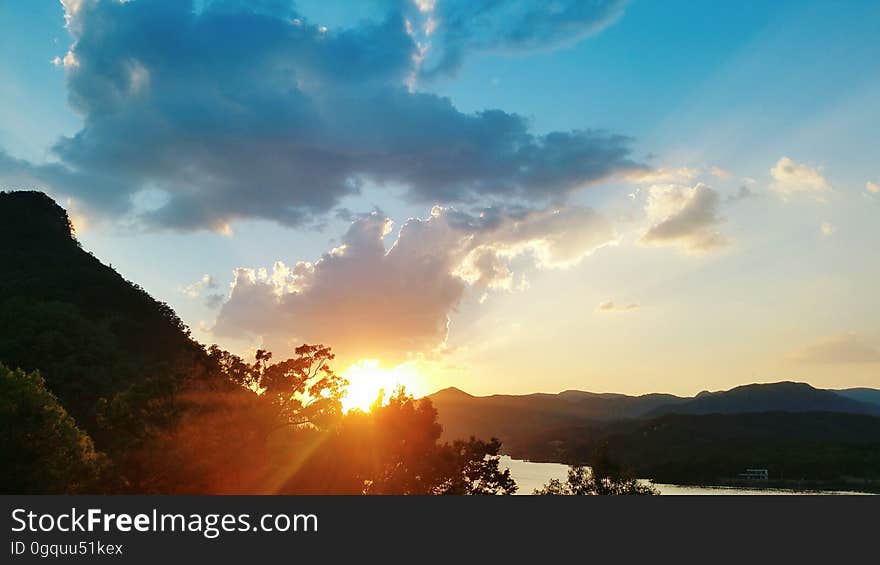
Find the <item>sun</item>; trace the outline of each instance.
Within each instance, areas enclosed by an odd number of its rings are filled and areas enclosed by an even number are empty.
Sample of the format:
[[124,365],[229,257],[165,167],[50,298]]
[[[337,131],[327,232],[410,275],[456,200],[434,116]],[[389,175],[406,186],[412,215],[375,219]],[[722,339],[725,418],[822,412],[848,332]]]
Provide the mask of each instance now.
[[345,413],[355,409],[369,411],[372,406],[382,394],[386,400],[398,387],[404,386],[409,394],[421,394],[422,385],[418,371],[411,365],[406,363],[389,368],[381,368],[379,360],[371,359],[365,359],[353,364],[342,374],[349,382],[342,400],[342,405]]

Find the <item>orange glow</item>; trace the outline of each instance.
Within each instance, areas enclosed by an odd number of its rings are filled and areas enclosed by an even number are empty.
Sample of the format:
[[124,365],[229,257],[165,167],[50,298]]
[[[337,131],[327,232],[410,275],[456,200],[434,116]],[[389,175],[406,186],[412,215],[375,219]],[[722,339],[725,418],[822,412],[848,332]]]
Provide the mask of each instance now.
[[359,360],[348,368],[343,375],[349,382],[345,395],[342,400],[343,408],[346,412],[356,409],[368,411],[381,395],[386,399],[398,388],[403,386],[409,394],[413,394],[418,397],[424,394],[424,381],[418,372],[411,364],[405,363],[389,368],[382,368],[378,360],[372,359]]

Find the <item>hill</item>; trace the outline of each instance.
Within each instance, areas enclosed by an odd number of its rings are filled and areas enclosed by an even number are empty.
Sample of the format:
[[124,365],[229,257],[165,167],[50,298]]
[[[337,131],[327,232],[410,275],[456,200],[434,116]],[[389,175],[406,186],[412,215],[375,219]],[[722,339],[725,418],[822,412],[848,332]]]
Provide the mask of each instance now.
[[[508,453],[527,453],[531,459],[560,460],[552,448],[536,450],[537,437],[553,442],[549,436],[560,430],[581,429],[606,423],[655,418],[671,414],[705,415],[710,414],[736,414],[774,412],[824,412],[871,415],[880,415],[880,406],[844,396],[834,391],[817,389],[805,383],[781,382],[768,384],[750,384],[719,392],[703,392],[690,399],[661,393],[637,396],[569,390],[558,394],[544,394],[473,396],[458,389],[444,389],[429,396],[437,407],[446,438],[454,439],[475,435],[501,438]],[[861,391],[863,397],[870,395]]]
[[829,390],[817,389],[806,383],[786,382],[765,384],[752,384],[740,386],[721,392],[702,392],[689,401],[672,405],[661,406],[651,411],[651,416],[673,413],[682,414],[728,414],[778,411],[783,412],[832,412],[880,415],[880,406],[853,399]]
[[606,421],[641,417],[662,406],[673,406],[689,400],[666,394],[650,394],[639,396],[597,393],[570,390],[557,394],[497,395],[481,397],[473,396],[453,387],[436,392],[429,396],[439,413],[444,435],[447,439],[464,438],[473,435],[481,437],[499,437],[508,450],[515,448],[522,438],[560,427],[594,421]]
[[185,379],[204,373],[208,358],[204,348],[190,338],[188,329],[167,304],[157,301],[81,248],[74,236],[67,213],[49,197],[39,192],[0,193],[0,264],[4,267],[0,283],[0,363],[27,371],[39,370],[47,386],[81,427],[94,437],[99,448],[107,448],[122,435],[106,433],[110,427],[145,425],[134,420],[158,415],[155,405],[147,412],[147,405],[158,396],[165,396]]
[[880,405],[880,390],[861,387],[863,388],[854,388],[834,390],[835,393],[841,396],[862,402],[876,405]]

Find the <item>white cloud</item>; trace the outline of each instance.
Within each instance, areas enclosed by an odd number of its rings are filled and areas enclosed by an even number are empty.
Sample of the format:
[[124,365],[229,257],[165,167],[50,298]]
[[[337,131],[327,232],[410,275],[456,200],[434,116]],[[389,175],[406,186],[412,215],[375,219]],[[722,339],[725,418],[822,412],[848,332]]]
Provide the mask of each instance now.
[[722,180],[726,180],[732,177],[732,173],[729,171],[717,166],[710,167],[710,173],[714,176]]
[[675,183],[679,184],[688,183],[699,176],[701,174],[701,170],[691,167],[684,166],[670,168],[664,167],[648,170],[634,170],[626,176],[630,181],[640,184],[656,184]]
[[216,289],[218,286],[212,276],[208,274],[204,274],[199,280],[188,286],[181,289],[183,293],[192,298],[196,298],[200,296],[203,290],[210,289]]
[[800,195],[808,195],[820,199],[831,188],[820,169],[796,162],[788,157],[783,157],[769,170],[774,181],[769,187],[785,199]]
[[58,56],[54,57],[51,61],[52,64],[57,67],[74,68],[79,66],[79,62],[76,57],[73,51],[68,51],[64,57],[62,58]]
[[272,270],[240,268],[235,271],[230,298],[223,304],[212,333],[228,337],[260,337],[267,348],[277,351],[299,342],[322,342],[330,345],[349,361],[364,358],[401,359],[408,355],[431,352],[445,346],[450,314],[457,308],[468,288],[484,293],[492,289],[516,290],[511,259],[530,256],[539,268],[559,268],[572,265],[596,249],[617,241],[609,222],[591,209],[579,208],[516,211],[488,209],[478,216],[436,206],[427,219],[410,219],[403,224],[393,245],[387,250],[382,239],[391,227],[391,221],[378,213],[363,216],[352,223],[340,246],[326,253],[316,263],[298,262],[292,269],[277,261]]
[[869,181],[867,182],[866,183],[866,191],[869,193],[876,194],[880,194],[880,184],[872,182],[873,181]]
[[692,253],[704,253],[726,245],[727,239],[715,228],[725,220],[718,213],[720,198],[716,191],[702,182],[692,187],[677,185],[657,185],[650,188],[645,209],[650,226],[641,237],[641,242],[650,245],[674,245]]

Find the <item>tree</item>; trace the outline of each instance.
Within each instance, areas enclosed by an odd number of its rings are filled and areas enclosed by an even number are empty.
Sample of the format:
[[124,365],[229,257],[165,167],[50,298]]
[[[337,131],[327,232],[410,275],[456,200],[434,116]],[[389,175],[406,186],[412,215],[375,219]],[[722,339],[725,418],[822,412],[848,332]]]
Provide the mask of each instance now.
[[259,387],[276,408],[279,416],[285,425],[324,428],[328,427],[338,420],[342,414],[341,400],[348,382],[333,371],[329,364],[335,357],[330,348],[323,345],[312,345],[304,344],[295,349],[296,357],[274,364],[270,363],[272,353],[262,350],[257,350],[254,374],[259,376]]
[[273,406],[280,424],[284,426],[309,426],[319,428],[328,428],[342,416],[342,398],[347,380],[335,373],[329,363],[336,357],[328,346],[303,344],[294,350],[296,356],[272,364],[273,353],[265,350],[257,350],[254,363],[246,363],[239,357],[221,349],[215,345],[207,351],[213,370],[222,375],[225,380],[258,394]]
[[154,430],[151,439],[128,456],[127,467],[138,470],[138,483],[131,486],[135,492],[178,493],[274,493],[313,451],[322,435],[337,428],[342,418],[341,397],[347,380],[335,374],[329,364],[335,358],[330,348],[320,345],[303,345],[296,348],[294,357],[273,364],[271,352],[259,349],[252,364],[213,345],[208,351],[210,370],[214,375],[178,392],[174,397],[175,419],[174,424]]
[[74,420],[60,404],[56,396],[46,388],[45,381],[38,372],[12,371],[0,363],[0,450],[5,460],[0,467],[0,489],[6,493],[22,494],[75,493],[96,490],[105,462],[104,456],[95,451],[91,438],[78,428]]
[[316,440],[314,448],[305,450],[310,454],[295,465],[298,470],[282,490],[297,493],[398,494],[430,495],[435,494],[512,494],[517,488],[508,470],[501,471],[498,466],[500,443],[496,440],[485,442],[474,439],[445,443],[438,442],[442,429],[437,420],[437,412],[428,398],[416,399],[400,388],[385,404],[377,400],[369,412],[353,411],[347,414],[337,427]]
[[541,488],[534,491],[535,495],[655,495],[660,494],[653,485],[643,483],[622,470],[619,465],[612,461],[608,454],[607,444],[602,443],[596,450],[591,460],[592,466],[588,468],[581,465],[573,465],[569,467],[566,482],[554,478]]
[[446,443],[439,447],[438,457],[446,469],[443,474],[444,478],[433,490],[433,494],[457,494],[480,495],[514,494],[518,488],[508,469],[501,470],[499,466],[501,442],[494,437],[487,442],[472,437],[467,441],[456,440],[450,444]]

